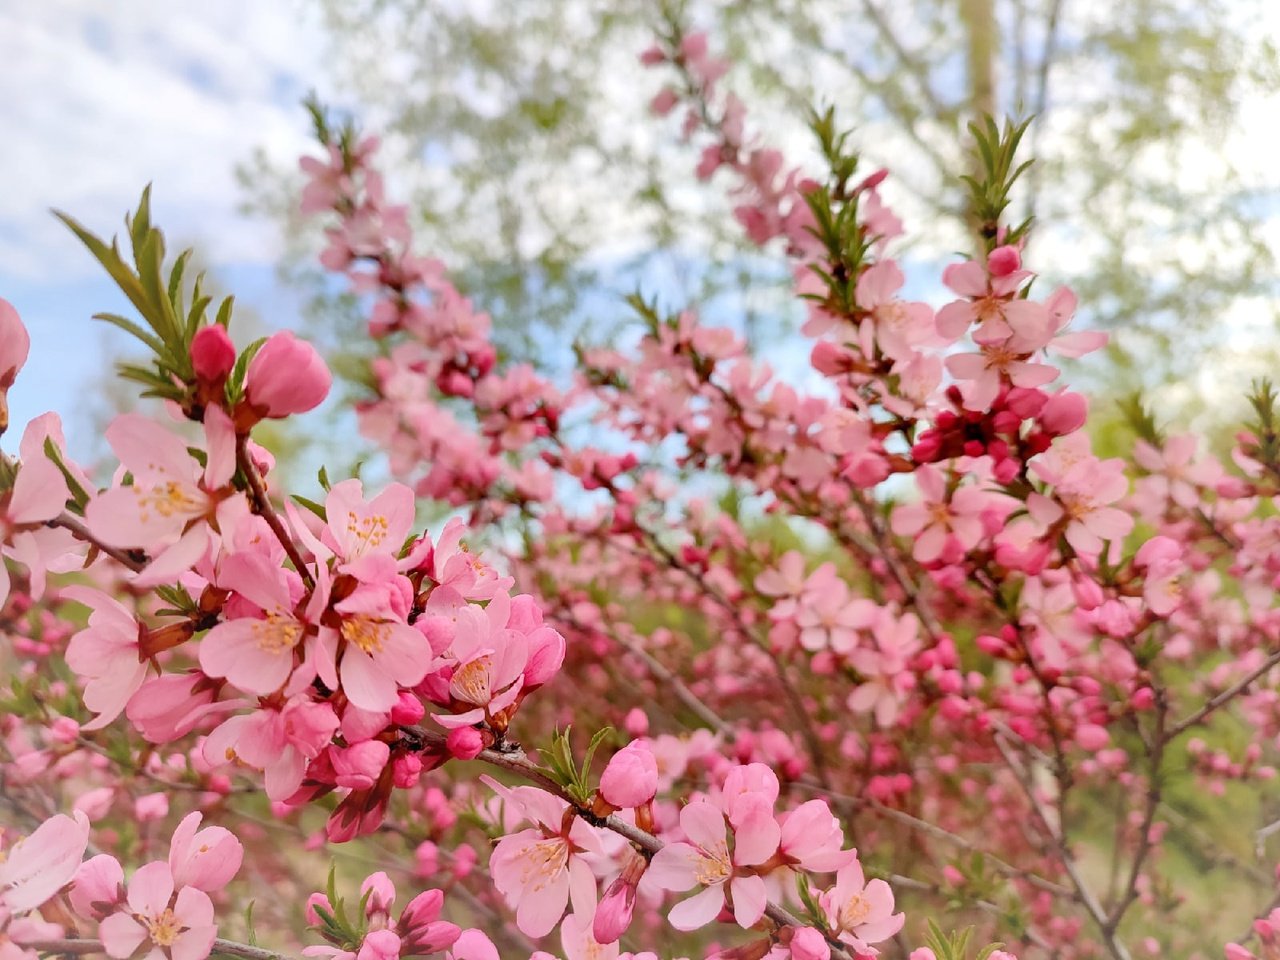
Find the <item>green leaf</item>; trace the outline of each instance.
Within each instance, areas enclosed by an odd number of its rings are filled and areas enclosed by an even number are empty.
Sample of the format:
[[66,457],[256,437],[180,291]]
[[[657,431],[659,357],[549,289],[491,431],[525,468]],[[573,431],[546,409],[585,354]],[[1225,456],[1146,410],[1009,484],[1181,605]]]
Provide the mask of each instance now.
[[140,326],[134,322],[119,315],[105,312],[93,314],[93,319],[103,321],[114,325],[140,340],[154,352],[158,354],[164,354],[165,346],[154,336],[148,333]]
[[60,452],[51,437],[46,437],[43,448],[46,456],[61,471],[78,511],[82,514],[89,499],[89,494],[71,473],[63,460]]

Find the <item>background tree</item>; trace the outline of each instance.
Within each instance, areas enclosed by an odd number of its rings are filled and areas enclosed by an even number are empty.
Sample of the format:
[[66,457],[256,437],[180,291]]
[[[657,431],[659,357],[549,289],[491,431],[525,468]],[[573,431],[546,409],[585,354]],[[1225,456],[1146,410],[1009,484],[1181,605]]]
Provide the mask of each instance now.
[[[1027,151],[1038,158],[1019,199],[1042,222],[1036,241],[1048,282],[1070,282],[1093,313],[1090,322],[1113,330],[1119,384],[1164,384],[1171,403],[1194,401],[1207,350],[1239,363],[1256,357],[1249,324],[1273,325],[1271,258],[1263,232],[1272,180],[1264,159],[1240,150],[1255,102],[1277,79],[1264,2],[1145,0],[1119,4],[1064,0],[769,0],[744,4],[689,0],[671,13],[720,37],[738,72],[731,79],[773,141],[798,160],[812,149],[794,108],[825,96],[857,126],[866,157],[895,170],[885,194],[910,224],[931,223],[931,247],[909,250],[908,257],[932,260],[969,246],[960,189],[945,171],[958,169],[967,121],[983,113],[1035,116]],[[564,362],[566,342],[586,326],[600,333],[619,315],[615,294],[633,291],[640,275],[675,301],[728,297],[754,339],[791,326],[795,315],[780,291],[780,273],[752,254],[723,209],[679,183],[691,154],[670,146],[644,118],[657,87],[635,61],[662,16],[647,0],[528,0],[519,4],[463,5],[430,0],[317,0],[332,43],[330,87],[375,128],[392,131],[393,179],[413,200],[423,238],[452,265],[468,264],[462,286],[493,314],[502,348],[550,368]],[[294,174],[269,168],[260,157],[242,171],[254,204],[285,222],[301,254],[314,244],[292,215]],[[347,330],[350,307],[297,262],[290,275],[314,286],[316,315]]]

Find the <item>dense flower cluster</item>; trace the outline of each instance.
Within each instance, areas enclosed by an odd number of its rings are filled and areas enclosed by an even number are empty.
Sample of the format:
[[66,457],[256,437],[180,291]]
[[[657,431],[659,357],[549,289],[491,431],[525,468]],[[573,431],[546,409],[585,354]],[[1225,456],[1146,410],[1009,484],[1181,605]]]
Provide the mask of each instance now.
[[[181,262],[163,283],[145,204],[130,224],[136,267],[87,233],[86,243],[122,282],[150,330],[124,322],[155,354],[155,371],[130,368],[166,404],[167,418],[122,414],[105,431],[119,465],[104,489],[69,458],[54,414],[28,423],[14,458],[0,458],[0,624],[16,665],[0,728],[6,803],[16,812],[0,868],[1,960],[98,951],[120,960],[266,959],[255,944],[217,938],[245,882],[286,890],[316,938],[303,954],[345,960],[548,958],[738,957],[967,959],[961,944],[916,922],[956,907],[1023,956],[1131,958],[1203,948],[1170,881],[1168,839],[1197,840],[1170,793],[1174,770],[1218,796],[1272,779],[1280,736],[1279,443],[1271,388],[1255,389],[1256,418],[1223,464],[1191,436],[1165,436],[1140,412],[1131,460],[1095,455],[1084,397],[1061,386],[1056,357],[1083,357],[1106,342],[1100,333],[1071,330],[1076,297],[1042,289],[1024,259],[1025,229],[1001,221],[1018,130],[977,130],[987,168],[974,196],[981,250],[942,274],[952,299],[939,308],[903,298],[907,272],[890,254],[903,227],[880,195],[886,172],[863,174],[828,116],[813,123],[830,170],[806,175],[752,135],[705,37],[675,29],[642,58],[675,78],[653,101],[658,114],[684,109],[683,138],[703,143],[696,174],[731,180],[740,224],[754,243],[790,258],[814,378],[807,392],[777,376],[732,329],[705,325],[691,308],[667,316],[637,297],[636,342],[582,349],[572,385],[499,360],[487,317],[450,282],[445,265],[416,253],[407,208],[387,202],[374,140],[319,124],[325,158],[304,158],[303,212],[329,217],[321,264],[349,279],[380,349],[358,423],[398,479],[368,493],[359,478],[328,481],[317,499],[283,490],[255,428],[316,409],[332,389],[327,363],[293,332],[243,346],[183,293]],[[314,893],[317,849],[346,842],[378,857],[353,910],[331,882]],[[5,394],[25,363],[29,340],[14,308],[0,300],[0,434],[8,427]],[[1268,906],[1245,942],[1228,945],[1230,960],[1276,956],[1280,921]],[[454,511],[433,536],[417,523],[422,499]],[[1275,877],[1237,858],[1235,865],[1264,893]],[[423,890],[392,910],[406,882]]]

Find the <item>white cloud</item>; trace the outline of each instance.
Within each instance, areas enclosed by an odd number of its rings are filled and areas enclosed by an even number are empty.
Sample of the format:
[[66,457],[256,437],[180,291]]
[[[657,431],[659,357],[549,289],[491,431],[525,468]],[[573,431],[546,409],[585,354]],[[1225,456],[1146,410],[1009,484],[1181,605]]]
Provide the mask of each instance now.
[[98,232],[115,231],[145,184],[154,181],[156,218],[174,240],[199,240],[208,263],[271,262],[279,251],[272,231],[236,213],[242,198],[232,167],[258,146],[283,164],[308,147],[307,121],[297,99],[320,78],[324,36],[299,0],[271,3],[237,0],[204,3],[151,0],[43,0],[39,3],[0,6],[0,119],[7,134],[0,152],[0,181],[7,188],[0,204],[0,276],[36,281],[92,274],[97,270],[48,210],[62,208]]

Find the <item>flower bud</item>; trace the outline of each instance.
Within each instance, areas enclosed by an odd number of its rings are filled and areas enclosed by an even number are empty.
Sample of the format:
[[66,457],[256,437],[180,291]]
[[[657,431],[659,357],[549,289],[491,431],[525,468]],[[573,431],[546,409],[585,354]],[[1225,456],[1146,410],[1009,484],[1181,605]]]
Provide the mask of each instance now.
[[831,955],[830,947],[822,933],[813,927],[804,927],[796,930],[789,944],[792,960],[829,960]]
[[343,749],[335,748],[329,751],[335,775],[335,781],[337,786],[359,790],[373,787],[389,758],[390,748],[385,742],[373,740],[367,740]]
[[1088,406],[1084,395],[1072,392],[1063,392],[1051,396],[1041,412],[1039,419],[1042,426],[1050,434],[1061,436],[1071,433],[1083,426],[1087,417]]
[[6,430],[8,425],[7,390],[12,386],[17,375],[27,359],[30,343],[29,335],[16,310],[8,301],[0,298],[0,435]]
[[398,960],[401,948],[401,938],[389,929],[379,929],[367,934],[357,954],[357,960]]
[[1014,246],[1006,245],[995,248],[989,255],[987,263],[989,274],[994,277],[1004,277],[1019,269],[1021,265],[1019,250]]
[[632,808],[640,806],[652,800],[657,790],[658,774],[656,759],[646,743],[634,741],[612,756],[601,777],[600,790],[605,799],[616,808]]
[[107,854],[100,854],[81,864],[76,873],[69,897],[72,908],[81,917],[88,920],[100,921],[109,914],[115,912],[114,908],[125,900],[123,869],[116,858]]
[[229,375],[234,367],[236,359],[236,349],[226,329],[218,323],[198,330],[193,338],[190,348],[190,355],[196,376],[201,381],[214,384],[222,383]]
[[246,376],[246,396],[251,407],[262,417],[281,418],[313,409],[323,401],[329,390],[332,378],[327,366],[313,347],[290,332],[286,331],[272,335],[250,362]]
[[446,738],[446,745],[449,751],[454,757],[464,760],[474,759],[484,748],[484,743],[480,731],[472,727],[461,727],[449,731]]
[[395,900],[396,892],[394,885],[386,873],[380,871],[367,877],[361,885],[362,898],[365,898],[365,914],[367,918],[372,919],[376,916],[386,919]]

